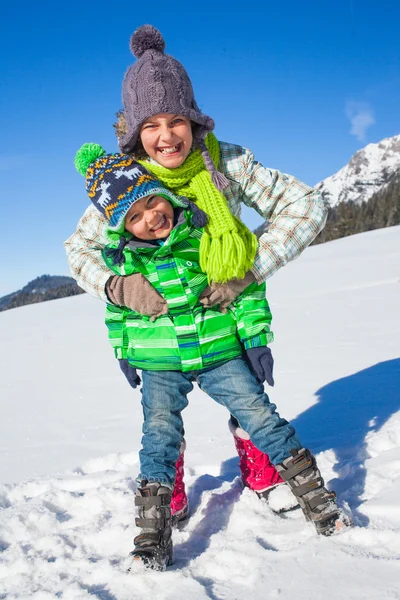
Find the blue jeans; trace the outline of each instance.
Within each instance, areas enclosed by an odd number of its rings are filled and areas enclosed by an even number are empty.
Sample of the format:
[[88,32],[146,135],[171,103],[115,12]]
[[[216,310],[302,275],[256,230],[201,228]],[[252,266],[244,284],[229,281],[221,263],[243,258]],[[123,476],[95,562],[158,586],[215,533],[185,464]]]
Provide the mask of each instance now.
[[291,448],[299,450],[302,446],[292,425],[280,417],[264,390],[250,370],[243,358],[236,358],[221,365],[202,371],[183,372],[177,371],[142,371],[142,404],[144,416],[142,446],[140,453],[141,472],[137,479],[138,483],[142,480],[155,481],[172,488],[175,480],[175,467],[183,437],[183,423],[181,413],[188,404],[187,396],[193,388],[193,381],[197,381],[200,388],[212,398],[225,407],[238,421],[241,427],[246,431],[257,448],[267,454],[273,464],[277,464],[289,457]]

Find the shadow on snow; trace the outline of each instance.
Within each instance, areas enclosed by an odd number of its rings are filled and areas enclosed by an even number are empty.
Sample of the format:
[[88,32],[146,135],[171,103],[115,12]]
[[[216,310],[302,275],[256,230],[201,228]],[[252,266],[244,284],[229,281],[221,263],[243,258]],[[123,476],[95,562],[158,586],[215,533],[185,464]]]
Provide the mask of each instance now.
[[227,482],[233,483],[226,491],[213,494],[207,499],[207,503],[201,513],[201,519],[191,532],[189,539],[175,547],[176,565],[180,568],[201,554],[208,548],[212,536],[225,528],[228,522],[236,500],[240,497],[243,488],[240,479],[235,480],[239,473],[238,466],[238,460],[236,457],[225,461],[221,465],[221,474],[217,477],[204,474],[197,479],[191,489],[189,495],[190,514],[194,516],[200,508],[204,492],[216,491]]
[[[351,375],[332,382],[316,391],[318,401],[292,421],[303,444],[315,453],[331,450],[335,452],[337,462],[335,466],[337,478],[330,482],[330,487],[336,491],[341,500],[347,501],[352,509],[356,524],[364,526],[368,524],[368,518],[357,510],[362,501],[361,497],[364,491],[366,472],[364,464],[368,456],[366,445],[366,434],[379,431],[389,418],[400,409],[400,359],[393,359],[373,366]],[[226,491],[211,496],[202,512],[202,517],[193,530],[188,540],[176,546],[177,567],[181,568],[203,553],[209,545],[212,536],[225,528],[229,520],[235,502],[240,496],[242,488],[239,478],[238,458],[234,457],[221,464],[221,474],[217,477],[203,475],[197,479],[190,491],[190,511],[193,516],[200,509],[204,492],[218,490],[225,482],[231,482],[232,486]],[[216,598],[212,593],[212,582],[205,579],[199,581],[205,588],[210,598]]]
[[329,484],[342,499],[348,501],[354,513],[358,525],[365,525],[369,522],[366,516],[356,512],[362,501],[361,497],[364,491],[366,474],[364,463],[368,456],[366,446],[367,433],[379,431],[389,418],[400,409],[400,359],[394,359],[380,363],[351,375],[332,382],[317,391],[318,402],[305,411],[292,421],[303,444],[315,453],[332,449],[335,453],[337,461],[335,468],[338,477]]

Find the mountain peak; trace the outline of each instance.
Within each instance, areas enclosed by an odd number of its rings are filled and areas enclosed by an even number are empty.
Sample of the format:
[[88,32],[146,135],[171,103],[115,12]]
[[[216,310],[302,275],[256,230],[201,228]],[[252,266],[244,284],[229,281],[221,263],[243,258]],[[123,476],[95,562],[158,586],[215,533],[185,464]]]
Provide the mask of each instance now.
[[396,171],[400,170],[400,134],[392,137],[384,139],[377,143],[371,143],[356,152],[347,164],[335,174],[327,178],[315,186],[332,207],[343,201],[352,201],[358,204],[366,201],[375,193],[387,185]]

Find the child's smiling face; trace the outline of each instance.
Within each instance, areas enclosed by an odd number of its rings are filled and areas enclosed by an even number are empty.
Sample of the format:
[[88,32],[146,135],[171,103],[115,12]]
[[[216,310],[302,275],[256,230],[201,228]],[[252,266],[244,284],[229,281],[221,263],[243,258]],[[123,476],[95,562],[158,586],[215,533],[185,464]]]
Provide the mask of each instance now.
[[164,167],[173,169],[179,166],[184,162],[190,151],[192,145],[193,139],[191,124],[190,120],[180,115],[175,115],[167,113],[160,113],[144,121],[141,129],[140,136],[143,147],[148,156],[156,161]]
[[131,233],[137,238],[144,240],[154,240],[166,238],[172,230],[174,222],[174,212],[172,204],[162,196],[150,195],[136,202],[132,205],[125,218],[124,225],[125,230]]

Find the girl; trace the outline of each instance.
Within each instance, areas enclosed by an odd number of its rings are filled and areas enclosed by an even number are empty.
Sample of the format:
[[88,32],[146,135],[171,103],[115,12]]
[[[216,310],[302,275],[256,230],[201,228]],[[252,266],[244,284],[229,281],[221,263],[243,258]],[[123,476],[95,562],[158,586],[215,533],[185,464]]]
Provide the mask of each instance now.
[[[214,121],[200,111],[195,101],[189,77],[180,63],[164,53],[165,44],[160,32],[147,24],[139,29],[131,37],[131,48],[137,60],[127,71],[123,84],[124,111],[120,114],[117,130],[121,152],[132,154],[169,189],[194,201],[208,216],[208,223],[204,230],[199,249],[200,266],[207,275],[209,283],[200,300],[206,308],[218,305],[222,313],[251,282],[262,283],[278,269],[299,255],[313,240],[325,224],[327,210],[318,194],[294,178],[264,167],[257,162],[251,152],[239,146],[219,142],[212,133]],[[231,420],[232,430],[252,452],[262,457],[259,465],[264,465],[268,453],[283,479],[289,484],[308,519],[312,520],[320,533],[329,534],[341,525],[339,512],[332,493],[327,491],[312,454],[301,446],[292,427],[287,430],[279,425],[282,421],[255,378],[246,372],[247,386],[263,406],[259,419],[247,419],[229,399],[225,404],[240,421]],[[166,312],[166,302],[139,272],[128,276],[115,275],[103,261],[102,250],[107,243],[106,222],[94,207],[89,207],[79,224],[77,231],[66,243],[70,267],[80,286],[90,293],[116,305],[127,307],[144,315],[155,317]],[[253,208],[269,222],[269,228],[257,241],[239,219],[241,202]],[[210,376],[201,372],[196,379],[200,383]],[[286,430],[290,432],[284,444],[281,435]]]

